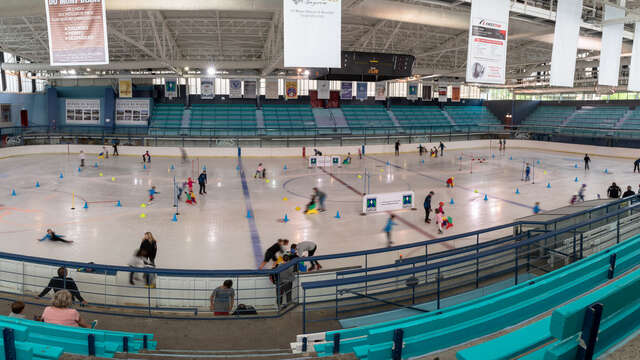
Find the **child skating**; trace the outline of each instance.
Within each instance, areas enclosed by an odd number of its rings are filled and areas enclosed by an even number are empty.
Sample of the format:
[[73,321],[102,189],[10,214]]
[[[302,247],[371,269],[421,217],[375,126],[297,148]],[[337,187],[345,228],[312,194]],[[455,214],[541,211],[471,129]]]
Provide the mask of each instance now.
[[187,198],[186,203],[192,205],[196,205],[197,203],[195,195],[193,191],[191,190],[185,192]]
[[66,243],[73,243],[73,241],[64,239],[64,235],[59,235],[55,233],[52,229],[47,229],[47,234],[42,238],[37,240],[41,241],[48,240],[61,242]]
[[84,167],[85,165],[85,161],[86,157],[84,151],[82,150],[80,150],[79,158],[80,160],[80,167]]
[[264,178],[265,176],[265,168],[264,168],[262,163],[259,163],[259,164],[254,175],[254,178]]
[[390,247],[393,243],[391,234],[393,226],[398,225],[397,223],[393,221],[395,219],[395,215],[391,214],[387,220],[385,227],[383,230],[386,234],[387,242],[387,247]]
[[160,193],[156,191],[156,186],[153,186],[148,190],[149,194],[149,199],[148,204],[150,205],[154,199],[154,195]]
[[530,177],[531,169],[529,163],[526,163],[525,174],[525,176],[524,181],[526,182],[530,181]]

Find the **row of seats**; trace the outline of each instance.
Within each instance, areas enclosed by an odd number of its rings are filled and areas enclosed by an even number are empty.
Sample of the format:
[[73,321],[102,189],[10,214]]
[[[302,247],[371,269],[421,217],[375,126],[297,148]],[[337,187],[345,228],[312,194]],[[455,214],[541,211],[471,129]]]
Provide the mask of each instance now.
[[[381,105],[342,105],[342,110],[345,118],[353,134],[387,134],[395,125],[389,116],[386,109]],[[375,129],[378,128],[382,128],[385,127],[388,129]]]
[[[112,358],[116,352],[125,352],[125,341],[128,353],[137,353],[146,348],[155,351],[157,344],[153,339],[153,334],[132,333],[64,326],[35,321],[4,316],[0,316],[0,329],[8,328],[13,330],[16,350],[19,359],[57,359],[64,353],[89,356],[89,335],[93,335],[94,341],[95,356]],[[0,353],[4,354],[6,345],[3,341],[0,345]]]
[[447,118],[439,107],[429,106],[393,106],[392,111],[401,126],[406,131],[421,127],[434,132],[448,133],[451,128],[451,123]]
[[316,122],[312,110],[311,105],[298,104],[288,105],[263,105],[263,111],[265,134],[270,135],[282,135],[303,134],[306,129],[316,129]]
[[210,136],[221,135],[225,136],[244,135],[255,135],[257,127],[256,112],[255,106],[248,104],[222,104],[218,105],[206,104],[194,104],[191,108],[190,123],[188,135],[195,136]]
[[159,103],[154,106],[150,120],[150,124],[149,135],[165,135],[163,136],[179,135],[183,117],[184,107],[180,104],[165,104]]
[[[498,129],[494,126],[501,124],[500,123],[493,113],[491,113],[487,107],[481,106],[445,106],[445,110],[457,125],[455,129],[457,131],[462,131],[466,132],[468,131],[475,132],[488,129],[493,130]],[[494,125],[490,127],[486,125]]]
[[393,340],[395,329],[402,329],[404,333],[402,354],[403,358],[414,357],[458,345],[483,336],[491,334],[537,316],[597,287],[608,282],[609,254],[617,254],[616,273],[622,273],[638,265],[640,256],[640,236],[636,236],[612,247],[606,252],[599,253],[525,283],[476,299],[438,311],[366,326],[327,332],[325,336],[326,343],[314,345],[315,349],[319,354],[329,356],[333,351],[333,339],[335,334],[340,333],[340,353],[354,353],[360,359],[389,359],[394,344]]

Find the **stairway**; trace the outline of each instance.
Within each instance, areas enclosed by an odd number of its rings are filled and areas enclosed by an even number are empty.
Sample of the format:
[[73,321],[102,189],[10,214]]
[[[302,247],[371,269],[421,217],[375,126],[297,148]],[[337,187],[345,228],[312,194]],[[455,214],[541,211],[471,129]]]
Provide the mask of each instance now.
[[191,109],[184,109],[181,124],[180,134],[186,135],[190,133],[189,129],[190,125],[191,113]]
[[632,115],[633,111],[629,109],[627,109],[624,115],[615,123],[614,128],[618,129],[619,128],[620,128],[627,119]]
[[582,113],[585,110],[575,110],[572,114],[565,119],[560,125],[561,126],[566,126],[567,123],[578,114]]
[[331,108],[329,110],[335,123],[335,127],[349,127],[349,126],[344,115],[344,114],[341,109],[337,108]]
[[456,124],[454,120],[447,111],[443,108],[441,110],[443,114],[449,121],[451,125],[455,126]]
[[318,108],[313,108],[312,111],[316,123],[316,127],[321,128],[332,128],[336,127],[336,123],[334,118],[329,110],[330,109]]
[[386,110],[389,117],[391,119],[398,131],[402,132],[402,128],[401,125],[395,115],[391,110]]
[[264,115],[262,110],[256,110],[256,127],[259,129],[264,129]]

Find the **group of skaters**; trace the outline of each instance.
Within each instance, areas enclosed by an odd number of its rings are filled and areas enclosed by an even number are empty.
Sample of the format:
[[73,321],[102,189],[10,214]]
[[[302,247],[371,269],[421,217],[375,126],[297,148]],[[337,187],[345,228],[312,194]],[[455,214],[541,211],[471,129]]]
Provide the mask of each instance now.
[[[265,251],[264,257],[259,269],[263,269],[267,264],[272,263],[272,269],[291,260],[300,257],[313,257],[317,250],[317,243],[308,240],[291,244],[288,251],[286,250],[286,246],[289,246],[289,239],[278,239],[276,243],[275,243]],[[309,271],[320,270],[322,267],[317,260],[310,259],[311,267],[306,270]]]
[[[197,205],[197,200],[193,188],[195,181],[189,176],[186,181],[182,182],[182,184],[176,184],[176,197],[178,202],[182,200],[183,193],[186,197],[185,202],[190,205]],[[207,173],[204,168],[197,178],[199,189],[199,195],[206,195],[206,185],[208,180]]]
[[[137,268],[155,268],[156,264],[156,259],[158,247],[157,246],[157,242],[151,232],[146,232],[144,235],[139,247],[134,253],[128,264],[130,267]],[[135,271],[132,271],[129,276],[129,281],[130,285],[135,285],[137,281],[144,280],[145,286],[155,288],[154,274],[150,273],[143,273],[143,279],[141,279]]]
[[[426,150],[428,149],[420,143],[418,147],[419,156],[422,157],[423,155],[428,153],[431,157],[436,157],[440,156],[440,157],[444,156],[444,150],[446,147],[443,142],[440,142],[438,146],[433,146],[430,150]],[[395,143],[399,145],[399,142]]]
[[308,214],[312,211],[315,210],[319,212],[323,212],[326,211],[325,204],[326,197],[326,193],[320,190],[316,187],[314,187],[309,203],[307,203],[303,214]]
[[[584,167],[585,171],[590,170],[591,159],[588,153],[586,153],[583,159],[584,163]],[[633,173],[639,172],[638,173],[640,174],[640,157],[633,162],[634,167],[633,169]]]

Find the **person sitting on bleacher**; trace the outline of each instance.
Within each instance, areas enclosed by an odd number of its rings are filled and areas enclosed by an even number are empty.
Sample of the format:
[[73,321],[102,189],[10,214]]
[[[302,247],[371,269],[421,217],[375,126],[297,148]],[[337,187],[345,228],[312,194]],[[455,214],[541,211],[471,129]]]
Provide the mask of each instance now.
[[41,317],[42,322],[60,325],[69,326],[88,328],[93,327],[84,321],[80,316],[78,311],[70,307],[72,303],[72,296],[70,292],[66,290],[60,290],[54,294],[54,297],[52,302],[52,306],[47,306]]
[[49,291],[53,289],[54,293],[64,289],[69,290],[70,294],[76,299],[84,305],[89,304],[82,297],[79,291],[75,282],[71,277],[67,277],[67,269],[64,267],[59,267],[57,271],[58,276],[53,277],[50,281],[46,288],[37,296],[39,297],[43,297],[48,294]]

